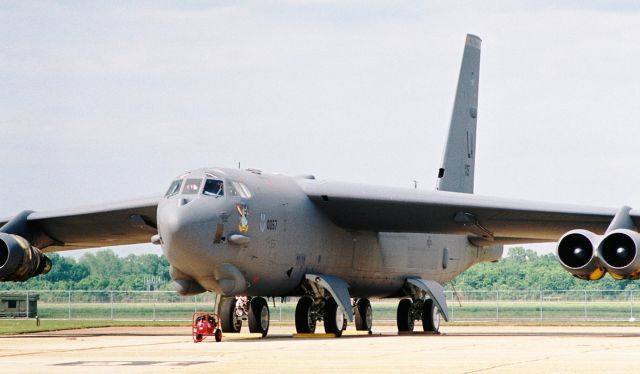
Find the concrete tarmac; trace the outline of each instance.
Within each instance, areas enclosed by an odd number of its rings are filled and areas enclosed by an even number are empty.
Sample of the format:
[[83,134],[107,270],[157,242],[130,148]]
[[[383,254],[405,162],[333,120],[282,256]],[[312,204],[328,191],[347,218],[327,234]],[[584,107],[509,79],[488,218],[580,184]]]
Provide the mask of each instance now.
[[178,372],[208,373],[321,372],[398,372],[499,373],[625,372],[632,369],[640,353],[640,327],[454,326],[442,326],[442,335],[397,335],[393,326],[383,326],[375,330],[373,336],[349,335],[338,338],[292,338],[293,326],[272,326],[269,337],[261,339],[249,334],[227,334],[222,342],[217,343],[211,338],[202,343],[193,343],[189,328],[181,327],[102,328],[7,336],[0,336],[0,369],[2,373],[116,373],[124,372],[147,373]]

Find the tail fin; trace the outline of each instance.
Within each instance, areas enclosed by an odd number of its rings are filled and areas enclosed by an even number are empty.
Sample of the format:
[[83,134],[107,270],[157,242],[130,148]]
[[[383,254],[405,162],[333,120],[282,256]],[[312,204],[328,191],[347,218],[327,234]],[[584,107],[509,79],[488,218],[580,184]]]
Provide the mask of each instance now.
[[456,192],[473,193],[474,185],[475,153],[479,76],[480,55],[481,39],[474,35],[468,34],[466,38],[465,47],[461,66],[453,111],[445,150],[441,168],[438,173],[438,190]]

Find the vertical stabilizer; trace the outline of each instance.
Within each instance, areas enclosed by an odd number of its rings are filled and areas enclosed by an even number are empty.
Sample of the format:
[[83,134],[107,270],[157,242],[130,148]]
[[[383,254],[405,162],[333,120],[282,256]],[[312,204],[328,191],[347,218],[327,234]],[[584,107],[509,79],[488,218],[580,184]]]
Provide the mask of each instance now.
[[473,193],[474,185],[475,153],[479,76],[481,39],[474,35],[468,34],[466,40],[452,115],[447,142],[441,167],[438,173],[438,190],[456,192]]

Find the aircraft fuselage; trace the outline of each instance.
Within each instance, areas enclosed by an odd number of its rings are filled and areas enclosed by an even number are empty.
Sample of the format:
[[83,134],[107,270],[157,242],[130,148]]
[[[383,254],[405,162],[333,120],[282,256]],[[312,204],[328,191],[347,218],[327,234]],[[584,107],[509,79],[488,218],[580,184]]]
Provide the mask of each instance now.
[[[305,183],[323,183],[307,177],[297,178],[276,174],[221,168],[195,170],[179,178],[184,183],[194,182],[194,193],[188,195],[177,193],[164,199],[158,206],[158,227],[164,253],[172,266],[172,277],[176,280],[196,282],[192,291],[207,290],[229,295],[268,296],[296,295],[305,273],[327,274],[340,277],[348,283],[352,297],[381,297],[398,295],[406,279],[411,277],[429,279],[442,283],[447,282],[477,262],[497,260],[501,257],[503,247],[477,247],[471,244],[464,235],[351,231],[337,226],[310,200],[300,187]],[[221,181],[225,186],[217,195],[204,194],[206,180]],[[202,181],[196,188],[196,180]]]

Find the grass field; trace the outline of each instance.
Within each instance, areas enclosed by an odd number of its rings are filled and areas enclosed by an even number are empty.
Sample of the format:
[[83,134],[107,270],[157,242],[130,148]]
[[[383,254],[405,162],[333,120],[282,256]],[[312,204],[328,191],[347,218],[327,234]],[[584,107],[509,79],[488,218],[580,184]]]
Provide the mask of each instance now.
[[[40,291],[38,297],[38,316],[42,324],[36,326],[34,320],[5,319],[0,321],[0,334],[102,326],[188,325],[194,311],[213,312],[214,294],[205,294],[187,298],[180,297],[174,293],[154,292],[89,291]],[[584,291],[568,291],[562,294],[546,294],[541,291],[527,292],[491,292],[463,292],[460,300],[449,295],[448,304],[452,323],[461,324],[581,324],[636,324],[634,310],[640,310],[631,293],[588,293]],[[395,324],[397,300],[392,299],[372,300],[374,321],[379,324]],[[269,301],[272,324],[293,324],[296,304],[296,298],[284,303]]]
[[[481,321],[486,320],[594,320],[627,321],[634,315],[629,302],[602,301],[598,302],[529,302],[525,301],[497,302],[473,301],[460,304],[456,302],[449,302],[450,315],[454,321],[473,320]],[[38,307],[38,316],[42,319],[110,320],[134,320],[161,321],[188,320],[195,311],[213,312],[213,304],[169,303],[139,303],[77,303],[71,304],[49,303],[40,303]],[[397,301],[375,301],[371,303],[374,311],[374,320],[395,320],[396,316]],[[296,303],[290,302],[282,304],[270,304],[271,318],[277,321],[293,321]]]
[[0,335],[29,333],[73,329],[124,326],[184,326],[187,333],[190,333],[190,323],[182,321],[180,322],[162,322],[158,321],[154,322],[142,321],[123,321],[101,320],[86,321],[76,320],[40,320],[39,326],[35,319],[26,320],[24,319],[5,319],[0,321]]
[[40,303],[38,307],[38,316],[42,319],[75,319],[98,320],[164,320],[168,321],[177,320],[186,320],[190,318],[192,313],[196,311],[200,311],[213,312],[213,304],[164,303],[97,303],[51,304]]
[[627,321],[634,316],[630,303],[605,301],[597,302],[547,302],[542,303],[536,302],[501,302],[497,304],[493,302],[466,302],[461,307],[457,304],[452,303],[449,305],[452,318],[457,321],[468,320],[526,320],[559,321],[573,320],[588,321]]

